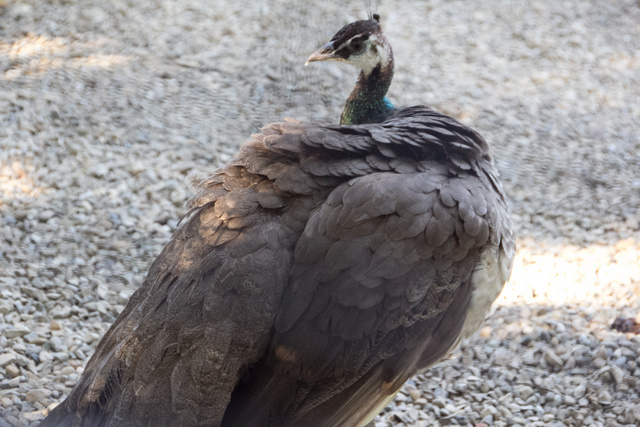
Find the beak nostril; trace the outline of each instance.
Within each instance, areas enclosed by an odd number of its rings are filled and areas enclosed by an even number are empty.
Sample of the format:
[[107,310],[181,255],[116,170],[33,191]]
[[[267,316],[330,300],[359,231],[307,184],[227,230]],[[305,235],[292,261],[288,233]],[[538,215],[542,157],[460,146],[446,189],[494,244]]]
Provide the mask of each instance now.
[[333,49],[333,43],[331,42],[324,45],[320,48],[318,52],[322,54],[325,54],[331,52]]

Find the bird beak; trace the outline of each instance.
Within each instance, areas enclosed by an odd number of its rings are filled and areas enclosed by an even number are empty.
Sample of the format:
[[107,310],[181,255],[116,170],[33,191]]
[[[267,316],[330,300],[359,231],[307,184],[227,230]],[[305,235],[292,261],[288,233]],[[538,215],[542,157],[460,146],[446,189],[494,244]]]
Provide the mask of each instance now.
[[337,60],[341,59],[339,56],[335,55],[333,48],[333,42],[330,42],[324,45],[310,56],[305,63],[305,66],[312,62],[331,60]]

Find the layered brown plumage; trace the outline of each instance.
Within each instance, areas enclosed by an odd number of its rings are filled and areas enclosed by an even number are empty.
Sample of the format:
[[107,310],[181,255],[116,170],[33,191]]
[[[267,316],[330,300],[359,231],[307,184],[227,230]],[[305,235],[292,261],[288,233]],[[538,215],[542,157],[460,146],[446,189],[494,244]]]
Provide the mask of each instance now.
[[[190,209],[169,244],[151,266],[147,277],[100,343],[71,395],[50,414],[42,426],[334,426],[363,424],[376,415],[409,377],[431,366],[477,328],[509,276],[515,243],[507,206],[486,142],[473,130],[425,106],[386,111],[386,119],[380,123],[340,126],[304,123],[292,120],[268,125],[243,145],[235,160],[198,184]],[[346,35],[341,48],[362,35]],[[382,35],[370,38],[379,43]]]
[[383,123],[357,126],[322,126],[292,121],[268,125],[243,146],[235,161],[201,183],[179,230],[151,267],[148,276],[99,345],[72,395],[53,412],[43,425],[114,426],[143,425],[353,425],[366,419],[411,376],[440,359],[458,342],[476,294],[481,293],[478,270],[499,266],[490,304],[509,275],[513,241],[506,203],[484,140],[469,128],[426,107],[403,109]]

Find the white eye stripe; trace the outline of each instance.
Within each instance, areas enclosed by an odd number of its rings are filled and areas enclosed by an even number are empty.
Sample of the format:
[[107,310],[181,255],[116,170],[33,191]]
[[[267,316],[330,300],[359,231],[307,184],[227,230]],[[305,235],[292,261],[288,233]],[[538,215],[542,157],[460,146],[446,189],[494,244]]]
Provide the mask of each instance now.
[[348,48],[354,40],[360,38],[362,42],[366,44],[371,38],[371,35],[368,35],[367,39],[365,41],[364,37],[366,37],[362,34],[357,34],[359,35],[354,36],[342,44],[340,46],[336,51],[344,48]]
[[[385,66],[389,61],[391,53],[390,49],[384,39],[380,40],[375,33],[366,34],[365,32],[354,36],[341,44],[334,52],[345,50],[349,52],[347,58],[341,60],[350,64],[362,70],[365,75],[369,75],[375,68],[381,65]],[[354,51],[351,45],[355,40],[364,36],[368,36],[366,40],[362,40],[363,48]]]

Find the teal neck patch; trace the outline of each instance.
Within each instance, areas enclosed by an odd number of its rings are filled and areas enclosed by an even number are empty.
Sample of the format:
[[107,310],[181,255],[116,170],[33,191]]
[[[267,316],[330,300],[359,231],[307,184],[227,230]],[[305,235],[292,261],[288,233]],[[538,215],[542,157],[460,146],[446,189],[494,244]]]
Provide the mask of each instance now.
[[353,125],[369,123],[378,123],[383,121],[394,107],[385,97],[381,100],[374,101],[370,100],[348,100],[341,115],[340,124],[343,125]]
[[395,106],[390,102],[388,98],[387,99],[386,97],[382,99],[384,100],[387,110],[389,111],[395,108]]

